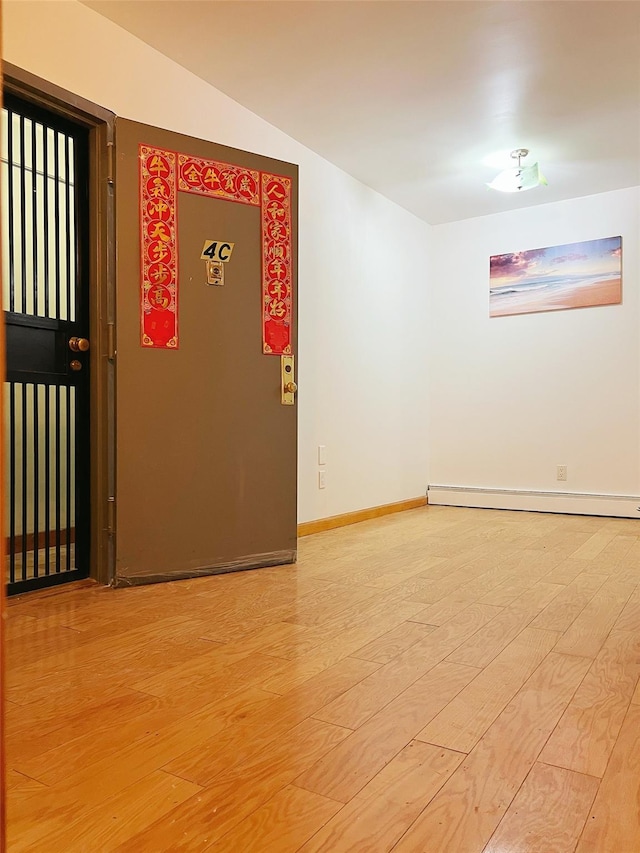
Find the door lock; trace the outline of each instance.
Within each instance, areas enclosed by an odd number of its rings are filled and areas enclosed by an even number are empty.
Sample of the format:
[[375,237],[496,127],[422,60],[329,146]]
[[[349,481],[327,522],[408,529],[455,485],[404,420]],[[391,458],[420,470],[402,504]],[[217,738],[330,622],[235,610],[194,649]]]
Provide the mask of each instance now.
[[90,343],[88,339],[81,337],[71,337],[69,340],[69,347],[71,351],[76,352],[87,352],[90,347]]
[[281,356],[281,401],[282,405],[294,405],[295,401],[295,394],[297,391],[297,385],[294,378],[294,356]]

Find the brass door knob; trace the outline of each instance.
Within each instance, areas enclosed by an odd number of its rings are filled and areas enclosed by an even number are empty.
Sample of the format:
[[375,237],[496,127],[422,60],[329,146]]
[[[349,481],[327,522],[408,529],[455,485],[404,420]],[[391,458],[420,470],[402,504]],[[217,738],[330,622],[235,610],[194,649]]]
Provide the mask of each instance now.
[[297,385],[294,381],[290,381],[284,384],[284,391],[287,393],[296,393],[297,389]]
[[80,361],[73,359],[70,363],[71,370],[75,371],[79,371],[82,370],[82,364]]
[[88,339],[81,337],[71,337],[69,341],[69,347],[71,351],[76,352],[84,352],[88,351],[90,347],[90,343]]

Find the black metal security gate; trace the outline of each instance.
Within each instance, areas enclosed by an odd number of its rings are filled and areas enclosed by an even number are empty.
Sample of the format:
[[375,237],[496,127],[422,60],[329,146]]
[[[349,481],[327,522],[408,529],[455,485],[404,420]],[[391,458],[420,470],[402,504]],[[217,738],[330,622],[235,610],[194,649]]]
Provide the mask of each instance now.
[[7,371],[5,390],[7,545],[6,579],[9,593],[17,593],[87,576],[89,567],[89,317],[88,256],[89,224],[88,183],[88,130],[11,96],[5,96],[2,118],[2,150],[1,154],[3,301],[6,323]]

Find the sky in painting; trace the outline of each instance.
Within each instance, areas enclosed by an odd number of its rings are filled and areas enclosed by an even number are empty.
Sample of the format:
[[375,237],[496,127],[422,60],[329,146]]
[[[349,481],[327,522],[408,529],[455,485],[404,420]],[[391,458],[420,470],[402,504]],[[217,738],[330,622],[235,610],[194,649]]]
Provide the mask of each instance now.
[[544,284],[569,278],[575,281],[583,278],[587,280],[614,278],[620,275],[621,237],[611,237],[602,239],[493,256],[490,260],[490,284],[492,292],[496,289],[522,284]]

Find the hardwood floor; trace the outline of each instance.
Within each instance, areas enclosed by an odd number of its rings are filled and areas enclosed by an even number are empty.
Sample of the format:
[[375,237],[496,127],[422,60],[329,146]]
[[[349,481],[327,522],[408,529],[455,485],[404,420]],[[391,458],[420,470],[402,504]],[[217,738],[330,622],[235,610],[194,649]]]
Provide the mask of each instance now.
[[638,853],[640,846],[640,529],[639,521],[428,507],[300,539],[299,564],[117,591],[85,583],[9,601],[7,627],[8,853],[160,853],[164,851],[232,851],[236,853],[482,853]]

